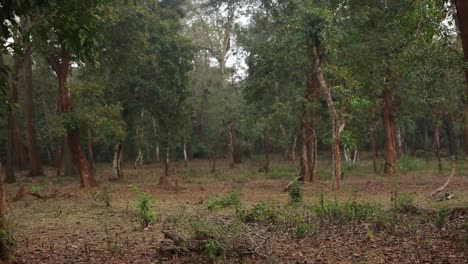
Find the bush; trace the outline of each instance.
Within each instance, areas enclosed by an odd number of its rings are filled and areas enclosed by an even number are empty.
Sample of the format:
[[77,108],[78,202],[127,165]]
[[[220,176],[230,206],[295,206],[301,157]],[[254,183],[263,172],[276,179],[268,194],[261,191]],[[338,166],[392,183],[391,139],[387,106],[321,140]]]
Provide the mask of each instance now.
[[447,219],[451,212],[450,208],[444,207],[438,210],[436,214],[435,225],[439,228],[440,228],[444,227]]
[[293,231],[294,237],[298,239],[303,238],[311,231],[313,230],[313,226],[311,224],[305,223],[301,223],[297,225],[296,226]]
[[326,201],[322,194],[319,199],[319,205],[313,208],[316,217],[323,220],[327,220],[334,223],[341,223],[355,221],[361,221],[372,220],[374,217],[382,212],[381,206],[377,204],[363,203],[353,200],[354,201],[348,201],[341,205],[335,200],[331,202]]
[[225,196],[217,195],[210,201],[208,205],[208,209],[211,210],[218,208],[224,208],[232,206],[236,206],[236,207],[240,206],[242,194],[240,190],[233,190],[229,195]]
[[244,222],[256,222],[273,223],[277,221],[279,215],[277,211],[272,204],[264,202],[260,202],[260,203],[254,205],[252,209],[250,210],[239,210],[241,209],[236,210],[237,218]]
[[104,205],[108,207],[111,206],[112,197],[111,196],[111,191],[112,187],[110,184],[106,184],[103,189],[102,191],[93,192],[91,195],[93,200],[97,202],[101,202],[105,204]]
[[300,183],[296,181],[291,187],[289,193],[290,199],[290,203],[295,204],[302,202],[303,198],[303,196],[300,187]]
[[156,203],[155,199],[151,198],[151,194],[144,192],[141,191],[137,186],[131,185],[130,186],[130,187],[134,193],[138,196],[137,200],[135,202],[137,209],[137,211],[141,225],[145,228],[147,227],[154,222],[156,218],[153,212],[152,211],[152,206]]
[[394,208],[399,212],[404,213],[408,212],[413,211],[415,207],[414,204],[414,200],[412,195],[407,193],[402,193],[395,195]]

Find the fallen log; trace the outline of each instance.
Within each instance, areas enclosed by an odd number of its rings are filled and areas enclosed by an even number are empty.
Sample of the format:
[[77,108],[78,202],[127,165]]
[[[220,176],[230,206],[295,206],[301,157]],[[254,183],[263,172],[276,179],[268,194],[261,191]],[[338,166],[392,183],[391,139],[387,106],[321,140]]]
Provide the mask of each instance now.
[[456,161],[454,157],[452,157],[451,167],[451,171],[450,174],[444,184],[431,193],[429,197],[433,197],[437,194],[445,190],[449,184],[452,178],[455,176],[456,172]]

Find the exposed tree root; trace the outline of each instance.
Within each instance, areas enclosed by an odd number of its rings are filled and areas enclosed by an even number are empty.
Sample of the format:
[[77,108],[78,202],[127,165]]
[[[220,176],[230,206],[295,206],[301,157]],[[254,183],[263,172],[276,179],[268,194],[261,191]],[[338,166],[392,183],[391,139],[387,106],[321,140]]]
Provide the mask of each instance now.
[[456,163],[455,158],[452,157],[451,170],[450,174],[444,184],[431,193],[429,197],[433,197],[437,194],[445,190],[456,173]]
[[26,186],[22,186],[16,195],[12,200],[12,202],[16,202],[28,195],[30,195],[40,199],[60,198],[68,198],[75,197],[78,195],[70,193],[66,192],[59,192],[58,190],[54,190],[52,193],[36,192],[31,192],[31,188],[30,188]]

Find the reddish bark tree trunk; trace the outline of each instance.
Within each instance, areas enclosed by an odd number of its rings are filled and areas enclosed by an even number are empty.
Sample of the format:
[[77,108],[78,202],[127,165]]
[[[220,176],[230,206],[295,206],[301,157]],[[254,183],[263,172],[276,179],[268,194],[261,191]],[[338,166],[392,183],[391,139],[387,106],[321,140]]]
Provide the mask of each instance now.
[[305,91],[305,98],[307,103],[304,108],[301,124],[301,136],[302,146],[300,164],[300,176],[304,182],[317,182],[318,180],[315,173],[317,157],[317,139],[315,131],[315,105],[317,102],[319,95],[319,82],[316,71],[312,70],[309,74]]
[[438,166],[438,171],[439,175],[441,172],[442,174],[441,150],[440,152],[440,130],[439,117],[436,115],[435,114],[434,121],[434,153],[436,157]]
[[383,123],[385,134],[385,167],[384,172],[386,175],[393,176],[394,171],[397,159],[395,139],[395,135],[393,121],[393,116],[392,95],[391,90],[385,89],[382,96],[383,100],[383,110],[382,115]]
[[96,168],[93,151],[92,142],[92,136],[91,131],[88,127],[87,132],[87,143],[88,151],[89,165],[90,171],[92,175],[95,175],[95,168]]
[[[67,127],[67,139],[71,154],[73,163],[78,171],[81,179],[81,187],[86,188],[97,185],[95,179],[89,173],[87,163],[83,149],[81,148],[80,135],[78,128],[75,126]],[[70,66],[70,53],[63,49],[60,60],[57,58],[52,56],[48,58],[49,63],[57,75],[59,82],[59,91],[60,113],[69,113],[73,112],[73,107],[69,91],[66,85]]]
[[[457,16],[460,33],[463,49],[465,62],[468,62],[468,1],[464,0],[455,0],[455,3],[457,11]],[[465,156],[468,156],[468,69],[465,68],[465,80],[466,78],[465,91],[464,114],[463,123],[462,140],[463,148]]]
[[29,44],[27,44],[28,46],[26,49],[24,57],[24,108],[26,119],[26,130],[28,150],[29,166],[29,172],[28,176],[33,177],[45,175],[44,174],[41,161],[40,161],[36,138],[35,119],[35,115],[33,99],[32,90],[32,69],[31,48]]

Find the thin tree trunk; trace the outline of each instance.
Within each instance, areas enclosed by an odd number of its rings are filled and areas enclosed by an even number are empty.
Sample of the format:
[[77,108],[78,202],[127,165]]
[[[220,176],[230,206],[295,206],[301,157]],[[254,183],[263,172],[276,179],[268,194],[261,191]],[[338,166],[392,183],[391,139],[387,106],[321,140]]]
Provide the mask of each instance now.
[[447,136],[448,141],[449,155],[452,156],[456,157],[457,155],[457,148],[456,137],[455,132],[453,119],[451,114],[447,114],[443,116],[443,121]]
[[123,146],[121,142],[119,142],[119,143],[115,145],[114,151],[113,166],[113,178],[117,180],[118,179],[123,179],[123,174],[121,166],[122,160],[122,156]]
[[200,110],[199,119],[199,137],[202,142],[205,143],[205,134],[206,110],[208,103],[208,99],[209,91],[208,89],[204,89],[202,99]]
[[427,151],[430,149],[430,145],[429,130],[427,123],[426,119],[425,121],[424,119],[424,150]]
[[134,162],[134,166],[135,170],[138,166],[141,166],[143,158],[143,154],[141,148],[139,148],[138,151],[138,155],[135,161]]
[[184,161],[184,167],[187,167],[188,165],[188,161],[187,148],[186,137],[184,137],[183,149]]
[[372,152],[373,165],[374,173],[377,174],[378,174],[377,161],[377,151],[375,134],[375,130],[374,126],[371,126],[370,129],[370,140]]
[[298,137],[294,136],[293,144],[291,148],[291,160],[294,161],[296,160],[296,150],[297,138]]
[[269,139],[268,130],[265,128],[263,132],[263,145],[264,149],[265,159],[264,169],[265,173],[268,173],[269,171],[269,166],[270,162],[269,155]]
[[[468,62],[468,1],[464,0],[454,0],[457,11],[457,17],[461,40],[464,54],[464,58],[465,62]],[[465,156],[468,156],[468,69],[465,68],[465,81],[466,79],[465,88],[464,104],[463,117],[462,123],[463,129],[462,136],[463,148]]]
[[335,186],[334,186],[338,191],[340,188],[340,183],[342,175],[341,164],[340,141],[340,133],[341,127],[339,117],[334,105],[331,94],[331,91],[327,84],[323,75],[322,67],[321,63],[321,59],[318,53],[316,46],[313,46],[312,49],[313,56],[315,60],[315,68],[317,72],[317,75],[325,95],[330,115],[331,122],[332,126],[332,139],[333,137],[332,149],[334,165],[334,170]]
[[229,168],[234,168],[234,163],[235,165],[234,158],[234,153],[233,130],[233,125],[234,125],[232,120],[230,120],[228,126],[228,152],[229,164]]
[[39,153],[37,145],[36,137],[35,120],[35,115],[32,90],[32,69],[31,48],[30,44],[26,44],[27,46],[24,56],[24,80],[23,84],[24,88],[24,107],[26,122],[26,131],[28,147],[29,172],[28,176],[33,177],[45,175],[44,174],[41,161],[39,157]]
[[401,128],[398,126],[396,129],[396,135],[397,149],[397,153],[400,157],[403,156],[403,145],[401,132]]
[[287,131],[286,130],[282,124],[279,125],[284,141],[285,139],[284,152],[284,159],[290,161],[292,160],[292,152],[290,143]]
[[8,215],[6,202],[5,195],[4,181],[3,170],[2,164],[0,162],[0,230],[2,230],[2,236],[0,236],[0,260],[5,263],[9,263],[12,261],[11,248],[9,241],[10,240],[8,229],[10,228],[8,225]]
[[386,151],[385,160],[385,166],[384,173],[389,176],[393,176],[397,159],[396,154],[395,137],[393,121],[392,92],[388,89],[383,90],[383,113],[382,111],[383,124],[385,132],[385,153]]
[[160,155],[159,144],[156,145],[156,151],[155,149],[156,154],[155,152],[156,157],[156,161],[159,162],[160,162]]
[[440,130],[439,119],[437,115],[436,115],[434,119],[434,153],[436,157],[438,166],[438,171],[439,175],[441,172],[442,174],[441,150],[440,152]]
[[92,142],[92,136],[91,131],[88,127],[87,132],[87,141],[89,164],[89,169],[91,174],[94,175],[95,175],[95,171],[96,167],[95,162],[93,151]]

